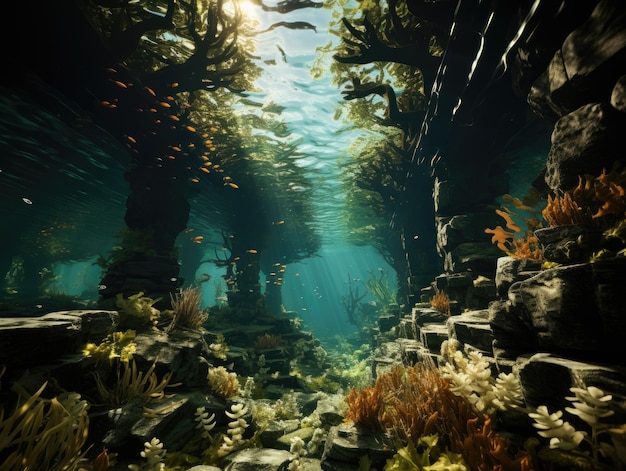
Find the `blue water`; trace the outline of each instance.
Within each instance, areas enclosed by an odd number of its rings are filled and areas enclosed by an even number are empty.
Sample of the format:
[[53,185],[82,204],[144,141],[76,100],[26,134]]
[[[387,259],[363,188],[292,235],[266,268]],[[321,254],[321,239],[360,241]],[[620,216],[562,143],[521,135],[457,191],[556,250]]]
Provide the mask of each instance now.
[[[341,301],[348,291],[348,279],[360,286],[360,293],[365,291],[363,281],[382,270],[389,274],[388,279],[395,281],[393,270],[372,247],[356,247],[346,242],[345,195],[341,176],[352,145],[363,135],[363,131],[348,130],[349,123],[337,121],[333,117],[343,102],[340,88],[331,83],[330,57],[321,58],[317,48],[340,40],[326,31],[333,12],[325,9],[301,9],[288,14],[266,13],[253,6],[260,31],[279,21],[303,21],[316,25],[316,30],[296,30],[280,27],[256,36],[258,63],[263,66],[263,74],[245,100],[261,105],[245,108],[245,112],[265,116],[269,114],[287,123],[288,131],[272,138],[298,147],[292,161],[305,172],[308,187],[312,189],[314,214],[313,225],[321,237],[321,247],[316,256],[287,266],[282,291],[284,308],[291,317],[298,316],[318,337],[327,338],[354,332],[357,327],[349,323]],[[62,98],[41,85],[39,103],[30,103],[17,95],[2,93],[0,105],[0,150],[12,160],[0,160],[0,187],[3,212],[13,215],[14,228],[5,224],[0,233],[5,257],[18,257],[35,237],[58,237],[62,246],[72,247],[72,253],[36,254],[53,272],[46,289],[48,293],[63,294],[96,300],[102,271],[96,263],[97,255],[106,255],[119,241],[114,237],[124,226],[125,198],[128,190],[124,178],[125,151],[104,136],[80,111],[64,103]],[[202,247],[191,247],[198,261],[213,259],[222,248],[221,236],[203,217],[200,205],[192,208],[188,227],[206,236]],[[198,283],[203,287],[205,307],[225,302],[221,296],[223,270],[207,262],[198,264],[194,279],[187,279],[185,284]],[[315,80],[310,71],[314,65],[326,70]],[[189,249],[188,234],[181,234],[178,241]],[[373,301],[369,295],[362,302]],[[211,280],[201,282],[208,274]]]

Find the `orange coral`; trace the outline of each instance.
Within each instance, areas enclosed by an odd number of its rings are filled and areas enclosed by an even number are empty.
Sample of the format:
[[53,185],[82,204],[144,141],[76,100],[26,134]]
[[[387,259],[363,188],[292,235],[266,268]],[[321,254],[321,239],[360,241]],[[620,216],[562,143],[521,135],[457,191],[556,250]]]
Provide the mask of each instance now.
[[431,306],[438,311],[450,317],[450,301],[449,297],[446,293],[435,288],[436,292],[430,302]]
[[551,227],[572,224],[584,224],[605,227],[613,222],[608,216],[621,219],[626,215],[626,192],[624,186],[626,182],[626,170],[618,171],[616,166],[612,171],[607,173],[605,169],[597,177],[587,174],[579,177],[578,185],[573,189],[548,197],[548,203],[542,214]]
[[[494,211],[506,221],[506,226],[511,232],[499,225],[494,228],[487,228],[483,231],[488,234],[492,234],[491,242],[497,245],[498,248],[510,256],[518,258],[525,258],[539,260],[543,260],[543,253],[538,241],[534,236],[534,231],[543,226],[538,216],[540,212],[535,206],[539,203],[539,198],[537,192],[531,190],[525,198],[521,200],[510,195],[503,195],[503,200],[512,204],[518,210],[529,214],[526,217],[506,207]],[[517,219],[523,220],[527,229],[525,233],[521,226],[513,219],[514,215]]]
[[471,469],[479,470],[530,471],[532,467],[527,453],[522,451],[510,454],[511,447],[507,441],[491,430],[491,419],[479,413],[465,397],[458,396],[451,391],[449,381],[441,375],[432,362],[421,362],[412,367],[404,367],[397,365],[387,373],[380,375],[374,385],[358,390],[352,389],[346,399],[348,406],[345,421],[357,423],[371,430],[390,431],[403,443],[416,442],[419,437],[436,433],[442,441],[441,446],[461,454]]

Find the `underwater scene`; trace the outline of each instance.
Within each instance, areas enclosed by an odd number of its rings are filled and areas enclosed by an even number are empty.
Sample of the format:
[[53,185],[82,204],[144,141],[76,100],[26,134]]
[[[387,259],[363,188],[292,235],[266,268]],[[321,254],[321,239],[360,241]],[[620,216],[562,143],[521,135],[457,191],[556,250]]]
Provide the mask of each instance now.
[[626,372],[622,345],[626,330],[626,3],[617,0],[59,0],[42,4],[5,4],[4,16],[18,28],[2,30],[6,56],[0,84],[0,471],[441,471],[626,470]]

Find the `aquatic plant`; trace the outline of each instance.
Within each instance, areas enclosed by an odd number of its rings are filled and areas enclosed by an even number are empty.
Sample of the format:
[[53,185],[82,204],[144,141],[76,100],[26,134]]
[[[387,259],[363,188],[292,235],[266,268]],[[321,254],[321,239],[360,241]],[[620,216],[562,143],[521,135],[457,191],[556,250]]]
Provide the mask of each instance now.
[[394,366],[390,371],[379,376],[374,385],[365,388],[365,394],[352,390],[347,397],[348,409],[345,416],[347,422],[356,422],[371,429],[390,432],[404,445],[415,441],[420,437],[436,434],[443,440],[441,446],[455,453],[460,453],[470,469],[499,469],[498,465],[507,470],[531,470],[530,461],[527,453],[521,450],[514,453],[509,448],[509,442],[491,430],[491,419],[481,413],[463,396],[455,394],[451,389],[451,382],[443,376],[431,362],[421,362],[412,367]]
[[[484,232],[492,235],[491,242],[496,244],[498,248],[511,257],[538,260],[543,260],[543,251],[537,239],[534,235],[534,231],[543,226],[541,219],[541,211],[538,207],[541,201],[538,193],[531,189],[523,199],[516,198],[509,195],[503,195],[503,200],[511,204],[515,209],[505,205],[494,211],[505,220],[508,231],[499,225],[494,228],[486,228]],[[526,226],[525,230],[520,226]]]
[[224,360],[226,360],[229,349],[228,345],[226,343],[225,336],[221,333],[216,334],[216,341],[208,345],[209,349],[212,354],[217,358]]
[[201,438],[210,438],[209,432],[214,428],[216,424],[215,419],[215,415],[213,412],[210,416],[209,413],[205,411],[205,407],[197,407],[195,415],[195,421],[197,422],[196,429],[201,430]]
[[378,271],[378,277],[371,269],[367,272],[371,275],[364,283],[370,295],[374,297],[380,306],[385,307],[396,302],[396,291],[391,288],[389,281],[387,272],[382,269]]
[[236,373],[227,371],[225,367],[221,366],[216,367],[210,367],[208,371],[208,380],[212,391],[219,396],[226,398],[230,398],[239,395],[241,390],[239,381],[237,377]]
[[135,341],[136,335],[136,331],[132,330],[128,330],[124,332],[114,332],[106,336],[104,340],[99,344],[87,343],[82,352],[85,357],[94,359],[96,363],[106,360],[112,363],[115,358],[124,363],[128,363],[136,351],[136,345]]
[[152,299],[144,296],[144,292],[139,292],[125,299],[122,293],[116,294],[116,304],[120,316],[119,325],[128,328],[140,329],[149,326],[155,330],[160,315],[160,311],[152,306],[163,298]]
[[135,464],[128,465],[128,469],[132,471],[163,471],[165,468],[165,458],[167,451],[164,447],[164,445],[158,438],[154,437],[149,441],[144,443],[144,449],[140,454],[147,462],[139,465]]
[[18,395],[13,411],[7,415],[5,409],[0,407],[0,450],[3,450],[2,471],[22,471],[26,469],[34,471],[75,471],[84,455],[82,449],[87,439],[89,426],[88,405],[79,394],[68,392],[47,400],[41,396],[47,385],[46,381],[38,390],[31,395],[16,382],[12,388]]
[[172,320],[164,331],[169,332],[176,328],[186,328],[194,330],[201,329],[208,316],[207,312],[201,308],[202,298],[202,291],[197,287],[189,287],[179,290],[175,295],[170,294],[173,316]]
[[244,403],[236,403],[231,405],[230,411],[225,411],[225,413],[232,421],[228,423],[227,435],[222,435],[222,443],[218,451],[219,456],[223,457],[242,447],[247,442],[243,437],[244,432],[249,425],[243,417],[248,411],[248,409]]
[[432,435],[419,437],[415,443],[409,442],[406,446],[399,448],[394,456],[386,461],[383,471],[470,471],[461,454],[455,453],[448,451],[443,452],[438,446],[439,437],[436,434]]
[[435,293],[431,299],[430,303],[433,308],[449,317],[450,315],[450,300],[448,295],[443,291],[435,287]]
[[272,349],[276,348],[280,346],[282,342],[282,337],[279,335],[268,334],[266,333],[258,336],[255,340],[253,346],[256,349]]
[[173,372],[166,372],[160,380],[155,372],[156,364],[156,359],[148,370],[144,372],[138,370],[135,360],[131,359],[130,361],[126,362],[117,361],[115,382],[111,385],[105,383],[98,373],[94,373],[97,389],[101,399],[106,404],[112,407],[118,407],[129,402],[134,399],[141,399],[143,404],[171,396],[165,394],[165,389],[169,387],[174,387],[180,385],[180,383],[170,384],[170,382]]
[[[590,427],[590,431],[580,431],[568,422],[563,420],[563,411],[559,410],[551,414],[545,405],[538,406],[535,411],[528,414],[534,421],[533,426],[537,429],[540,436],[549,439],[549,447],[574,453],[582,456],[591,461],[595,469],[600,469],[608,463],[617,466],[620,460],[616,450],[615,441],[612,445],[608,440],[601,440],[602,436],[610,435],[611,430],[616,428],[615,424],[603,423],[602,419],[612,416],[614,412],[610,407],[612,395],[606,394],[601,389],[594,386],[589,386],[585,389],[576,387],[569,388],[575,395],[564,398],[571,402],[573,407],[566,407],[565,411],[579,418]],[[580,448],[582,444],[586,444],[591,456]]]
[[556,194],[548,196],[548,202],[542,214],[551,227],[573,224],[580,224],[606,228],[612,226],[616,221],[624,219],[626,212],[626,171],[615,166],[608,174],[605,168],[597,177],[587,174],[579,176],[577,186],[571,190],[555,192]]

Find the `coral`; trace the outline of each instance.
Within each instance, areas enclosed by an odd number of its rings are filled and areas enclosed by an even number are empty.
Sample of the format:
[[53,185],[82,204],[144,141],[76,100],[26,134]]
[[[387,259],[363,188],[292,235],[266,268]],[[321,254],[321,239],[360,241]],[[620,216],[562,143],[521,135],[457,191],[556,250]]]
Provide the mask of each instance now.
[[148,297],[143,297],[143,291],[124,299],[122,292],[116,295],[116,306],[119,310],[120,320],[120,325],[128,328],[139,329],[149,326],[155,330],[160,315],[160,311],[152,306],[163,298],[158,298],[154,300]]
[[380,375],[374,385],[366,388],[367,394],[363,395],[352,390],[347,398],[348,406],[346,421],[357,421],[373,430],[390,431],[404,444],[414,442],[420,437],[436,434],[443,440],[442,447],[461,455],[471,470],[531,470],[528,454],[523,451],[511,454],[508,442],[491,430],[491,419],[479,412],[464,396],[456,395],[451,389],[451,384],[431,362],[422,362],[408,368],[396,366],[387,373]]
[[617,166],[607,173],[605,168],[597,177],[587,174],[580,176],[578,184],[574,189],[559,192],[548,197],[548,204],[541,214],[551,227],[572,224],[581,224],[607,228],[614,224],[616,220],[622,220],[626,215],[626,196],[625,192],[626,178],[626,170],[620,170]]
[[81,450],[87,439],[89,424],[89,418],[87,413],[88,405],[78,393],[64,393],[52,399],[47,399],[40,397],[48,384],[44,383],[33,395],[26,392],[17,382],[13,387],[18,396],[13,412],[6,417],[4,409],[0,408],[0,448],[3,460],[2,471],[21,471],[26,469],[34,471],[75,471],[84,454]]
[[110,362],[117,358],[124,363],[128,363],[136,351],[136,343],[134,342],[136,335],[136,331],[132,330],[128,330],[124,332],[114,332],[110,334],[98,345],[91,343],[86,344],[83,350],[83,355],[88,358],[92,358],[98,363],[106,359]]
[[447,362],[440,369],[444,377],[452,382],[450,389],[456,394],[464,397],[479,411],[491,415],[497,410],[504,410],[517,407],[522,404],[522,393],[519,381],[512,373],[500,373],[496,379],[492,377],[490,365],[484,358],[481,353],[474,350],[468,349],[466,358],[461,351],[457,350],[451,354],[447,352]]
[[208,381],[213,392],[218,395],[225,398],[230,398],[240,394],[240,384],[238,379],[236,373],[227,371],[225,367],[221,366],[209,368],[208,373]]
[[169,332],[176,328],[186,328],[194,330],[201,329],[203,324],[208,318],[207,312],[201,309],[202,295],[202,291],[197,287],[189,287],[184,289],[180,289],[175,295],[170,295],[173,313],[173,317],[170,323],[166,328],[166,332]]
[[305,443],[301,438],[296,436],[290,439],[290,449],[289,451],[291,455],[289,460],[288,471],[304,471],[303,457],[308,453],[305,447]]
[[430,303],[433,308],[442,313],[450,317],[450,300],[448,296],[445,292],[441,291],[435,287],[435,295],[431,299]]
[[133,399],[138,398],[145,404],[151,401],[161,399],[167,397],[172,397],[165,394],[166,387],[174,387],[180,385],[180,383],[170,384],[172,372],[165,373],[160,381],[155,372],[156,364],[156,360],[145,373],[138,370],[135,360],[131,359],[128,363],[118,362],[116,366],[116,379],[113,385],[106,385],[97,373],[95,375],[96,385],[100,396],[103,402],[113,407],[118,407],[129,402]]
[[[503,199],[513,205],[515,210],[505,206],[494,211],[505,220],[507,228],[513,232],[509,232],[499,225],[494,228],[486,228],[484,232],[492,235],[491,242],[496,244],[498,248],[510,256],[518,258],[524,258],[538,260],[543,260],[542,250],[538,241],[534,235],[534,231],[543,225],[539,218],[540,210],[536,208],[540,200],[538,193],[531,190],[523,200],[507,195],[503,195]],[[526,225],[526,230],[522,229],[522,225]],[[514,220],[519,220],[519,223]]]
[[257,349],[274,349],[280,346],[282,342],[282,337],[279,335],[267,334],[267,333],[258,336],[254,342],[253,347]]
[[165,467],[164,461],[167,450],[164,448],[164,444],[157,438],[153,437],[150,442],[144,442],[144,450],[140,453],[141,457],[145,459],[147,463],[140,465],[132,464],[127,467],[132,471],[163,471]]

